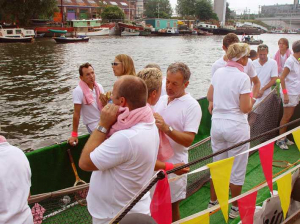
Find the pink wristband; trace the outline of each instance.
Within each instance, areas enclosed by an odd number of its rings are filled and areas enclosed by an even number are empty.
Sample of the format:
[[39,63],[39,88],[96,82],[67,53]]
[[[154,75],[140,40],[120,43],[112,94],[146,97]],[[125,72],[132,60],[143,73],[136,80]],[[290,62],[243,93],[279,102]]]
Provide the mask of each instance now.
[[288,93],[287,89],[282,89],[283,94],[287,94]]
[[250,98],[253,98],[253,92],[250,92]]
[[165,171],[172,170],[174,168],[174,164],[172,163],[165,162]]
[[72,137],[78,137],[78,133],[73,131],[71,134]]

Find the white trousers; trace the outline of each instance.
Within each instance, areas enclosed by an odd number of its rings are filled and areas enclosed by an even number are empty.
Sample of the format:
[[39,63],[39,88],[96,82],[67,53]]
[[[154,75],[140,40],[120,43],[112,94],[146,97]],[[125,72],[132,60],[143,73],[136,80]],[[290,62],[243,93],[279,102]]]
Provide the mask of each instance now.
[[[217,152],[230,147],[236,144],[249,139],[250,137],[250,128],[248,123],[243,123],[232,120],[222,119],[212,119],[211,137],[211,141],[213,153]],[[248,161],[248,153],[235,157],[234,162],[231,173],[230,183],[237,185],[242,185],[244,184],[246,169]],[[249,142],[243,145],[223,153],[214,157],[213,158],[213,162],[217,161],[237,155],[249,149]]]

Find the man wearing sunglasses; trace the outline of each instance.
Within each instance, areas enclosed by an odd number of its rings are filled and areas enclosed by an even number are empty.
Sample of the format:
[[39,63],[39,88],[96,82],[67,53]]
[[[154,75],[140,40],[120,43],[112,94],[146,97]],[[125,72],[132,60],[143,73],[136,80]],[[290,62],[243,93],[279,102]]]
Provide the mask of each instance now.
[[261,87],[257,96],[257,100],[256,103],[258,103],[271,92],[271,86],[275,84],[276,80],[278,77],[278,70],[277,63],[274,59],[268,58],[268,46],[264,44],[260,44],[257,49],[258,59],[254,60],[253,63],[254,66],[259,79],[261,84]]

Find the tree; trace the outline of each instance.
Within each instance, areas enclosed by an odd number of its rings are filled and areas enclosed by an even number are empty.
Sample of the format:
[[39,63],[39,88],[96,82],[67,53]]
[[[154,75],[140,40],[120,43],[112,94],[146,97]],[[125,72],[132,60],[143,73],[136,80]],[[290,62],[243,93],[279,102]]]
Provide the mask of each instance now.
[[125,17],[125,15],[123,11],[117,6],[106,6],[101,15],[101,18],[104,20],[123,20]]
[[148,0],[145,6],[145,11],[144,15],[148,18],[171,18],[172,14],[172,8],[170,3],[169,0]]
[[234,19],[232,15],[231,16],[232,11],[229,7],[229,3],[227,1],[226,3],[226,11],[225,20],[227,21],[231,19]]
[[216,14],[216,13],[213,12],[213,9],[211,1],[207,0],[198,0],[195,5],[195,16],[200,20],[208,20],[210,19],[219,20]]
[[2,19],[6,21],[7,22],[17,22],[22,26],[27,25],[29,24],[31,19],[48,19],[53,16],[54,12],[60,11],[59,10],[57,6],[57,0],[14,0],[8,1],[4,0],[0,0],[0,12],[2,16]]
[[179,15],[184,16],[194,16],[195,14],[195,10],[196,0],[178,0],[177,3],[176,10]]

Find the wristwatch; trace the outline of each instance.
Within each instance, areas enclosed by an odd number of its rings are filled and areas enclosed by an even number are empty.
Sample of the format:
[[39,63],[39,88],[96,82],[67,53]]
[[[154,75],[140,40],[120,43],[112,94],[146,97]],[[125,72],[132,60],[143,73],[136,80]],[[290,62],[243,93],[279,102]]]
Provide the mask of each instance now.
[[107,133],[107,129],[105,127],[98,125],[97,128],[97,130],[105,134]]
[[169,131],[167,132],[171,133],[174,129],[170,126],[168,127]]

